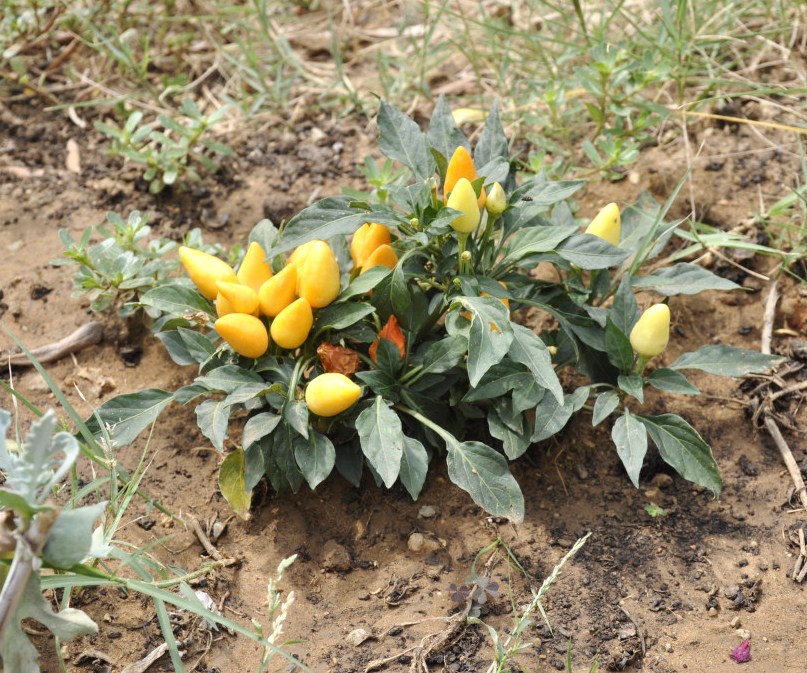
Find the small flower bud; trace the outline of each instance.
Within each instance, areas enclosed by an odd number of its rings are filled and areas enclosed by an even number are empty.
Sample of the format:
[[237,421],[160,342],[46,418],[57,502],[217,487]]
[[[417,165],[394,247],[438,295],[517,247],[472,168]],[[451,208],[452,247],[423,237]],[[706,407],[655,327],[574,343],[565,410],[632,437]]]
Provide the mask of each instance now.
[[463,262],[470,262],[472,258],[472,255],[470,251],[466,250],[464,250],[460,257]]
[[497,181],[491,188],[487,196],[487,199],[485,205],[487,211],[490,216],[497,217],[503,213],[507,205],[507,197],[501,185]]
[[550,355],[554,357],[558,352],[558,347],[556,346],[547,346],[547,351]]
[[416,230],[420,227],[420,223],[418,217],[414,217],[409,220],[410,227],[411,226]]

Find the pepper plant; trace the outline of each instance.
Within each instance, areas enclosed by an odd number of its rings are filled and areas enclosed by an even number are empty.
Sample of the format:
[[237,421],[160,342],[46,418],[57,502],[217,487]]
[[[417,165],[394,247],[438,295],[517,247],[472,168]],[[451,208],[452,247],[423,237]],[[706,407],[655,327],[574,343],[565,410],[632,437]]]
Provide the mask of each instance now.
[[[455,123],[442,97],[426,130],[384,102],[378,114],[379,146],[386,157],[406,170],[365,196],[330,196],[306,208],[279,229],[265,219],[250,232],[248,253],[237,272],[223,261],[188,248],[180,250],[188,276],[146,291],[140,305],[164,314],[153,327],[176,363],[198,367],[196,381],[174,392],[152,389],[111,399],[97,413],[120,445],[130,441],[172,401],[195,405],[199,428],[219,451],[229,450],[221,465],[220,488],[237,512],[247,513],[250,492],[265,474],[277,492],[317,486],[335,470],[356,486],[365,472],[388,489],[399,481],[417,499],[432,461],[445,459],[449,478],[486,511],[520,522],[524,515],[524,497],[507,464],[533,446],[555,435],[592,399],[594,426],[613,417],[612,437],[632,483],[637,484],[650,437],[663,459],[686,478],[718,493],[723,485],[709,445],[680,415],[640,413],[647,385],[670,394],[698,394],[681,370],[696,369],[732,377],[769,367],[777,358],[722,345],[707,345],[663,367],[651,366],[670,338],[667,297],[709,290],[735,290],[739,286],[698,266],[684,262],[643,273],[641,267],[661,253],[679,225],[664,220],[671,201],[662,207],[647,197],[622,212],[609,203],[583,232],[566,201],[584,184],[580,181],[550,181],[541,173],[519,183],[495,105],[474,149]],[[564,390],[557,372],[572,369],[577,386]],[[642,316],[635,292],[653,306]],[[543,329],[534,329],[529,313],[539,316]]]

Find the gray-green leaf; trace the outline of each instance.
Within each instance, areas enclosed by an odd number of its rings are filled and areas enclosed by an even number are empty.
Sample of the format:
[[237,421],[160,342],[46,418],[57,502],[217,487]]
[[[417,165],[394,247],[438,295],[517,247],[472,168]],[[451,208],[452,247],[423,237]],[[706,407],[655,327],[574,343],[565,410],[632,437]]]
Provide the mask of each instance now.
[[776,355],[767,355],[756,351],[724,345],[708,345],[689,353],[685,353],[669,366],[670,369],[698,369],[708,373],[722,376],[737,377],[752,373],[761,373],[782,361],[783,357]]
[[336,456],[335,447],[328,437],[316,431],[311,430],[307,441],[295,444],[294,454],[297,464],[311,489],[315,489],[323,480],[329,476],[335,464]]
[[417,499],[425,481],[427,475],[429,460],[427,451],[421,442],[416,439],[403,436],[403,450],[401,459],[399,476],[402,483],[413,500]]
[[162,411],[173,399],[173,394],[162,389],[145,389],[135,393],[121,395],[107,401],[98,408],[93,416],[86,421],[87,428],[96,436],[102,436],[102,429],[99,424],[98,420],[106,429],[112,442],[117,446],[129,445],[142,431],[153,423]]
[[662,268],[648,275],[632,277],[632,287],[641,290],[652,290],[662,295],[669,296],[684,294],[693,295],[706,290],[732,290],[741,288],[736,283],[713,273],[698,265],[687,263],[681,263]]
[[641,422],[625,408],[624,414],[616,420],[612,429],[612,439],[616,445],[617,451],[628,475],[635,487],[639,487],[639,476],[647,450],[647,432]]
[[358,415],[355,424],[360,440],[363,453],[388,488],[392,487],[399,475],[403,450],[403,436],[401,422],[398,416],[387,404],[381,396],[377,396],[373,404]]
[[563,391],[552,363],[551,357],[543,341],[530,328],[514,323],[512,327],[514,336],[508,356],[513,360],[527,366],[538,384],[550,391],[559,404],[563,403],[564,396]]

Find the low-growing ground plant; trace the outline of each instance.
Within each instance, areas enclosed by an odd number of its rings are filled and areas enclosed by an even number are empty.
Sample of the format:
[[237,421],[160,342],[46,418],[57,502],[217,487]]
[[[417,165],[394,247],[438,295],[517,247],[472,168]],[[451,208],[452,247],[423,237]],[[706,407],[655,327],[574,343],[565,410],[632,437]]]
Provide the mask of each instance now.
[[[164,314],[154,327],[175,363],[199,367],[195,382],[175,392],[151,389],[111,399],[97,411],[116,443],[128,443],[173,401],[195,405],[199,427],[219,451],[231,448],[221,465],[220,488],[236,511],[246,514],[251,490],[265,474],[277,492],[317,486],[334,470],[358,486],[365,466],[377,484],[391,487],[398,481],[417,499],[432,461],[446,459],[449,477],[488,512],[518,521],[524,517],[524,497],[508,466],[531,446],[555,435],[592,399],[594,426],[613,418],[611,436],[631,481],[636,485],[650,438],[664,460],[686,478],[718,494],[723,485],[710,448],[697,431],[678,415],[641,413],[647,385],[669,394],[699,394],[681,370],[694,369],[732,377],[766,369],[777,358],[714,343],[685,354],[664,368],[651,364],[666,348],[671,330],[667,297],[709,290],[738,290],[738,285],[686,261],[643,272],[643,265],[659,256],[681,223],[664,221],[674,196],[662,207],[648,197],[623,210],[609,203],[583,231],[566,201],[584,184],[580,181],[550,181],[541,173],[519,184],[495,106],[473,151],[441,98],[425,133],[412,120],[383,102],[378,115],[379,149],[407,172],[364,197],[330,196],[303,210],[279,230],[265,219],[252,230],[246,255],[237,271],[221,259],[186,246],[178,250],[189,277],[160,285],[139,297],[141,306]],[[557,373],[568,367],[572,387],[564,391]],[[649,306],[643,313],[635,293]]]

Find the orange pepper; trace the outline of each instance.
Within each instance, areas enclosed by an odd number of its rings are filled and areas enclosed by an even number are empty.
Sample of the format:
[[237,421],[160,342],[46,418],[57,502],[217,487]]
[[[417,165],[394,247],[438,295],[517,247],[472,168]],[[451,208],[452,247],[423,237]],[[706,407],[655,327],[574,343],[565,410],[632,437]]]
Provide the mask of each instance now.
[[370,345],[369,352],[372,361],[377,362],[377,350],[382,338],[386,339],[392,342],[398,349],[402,359],[405,355],[406,350],[405,341],[405,337],[399,326],[398,321],[395,315],[390,315],[388,320],[379,333],[379,338]]

